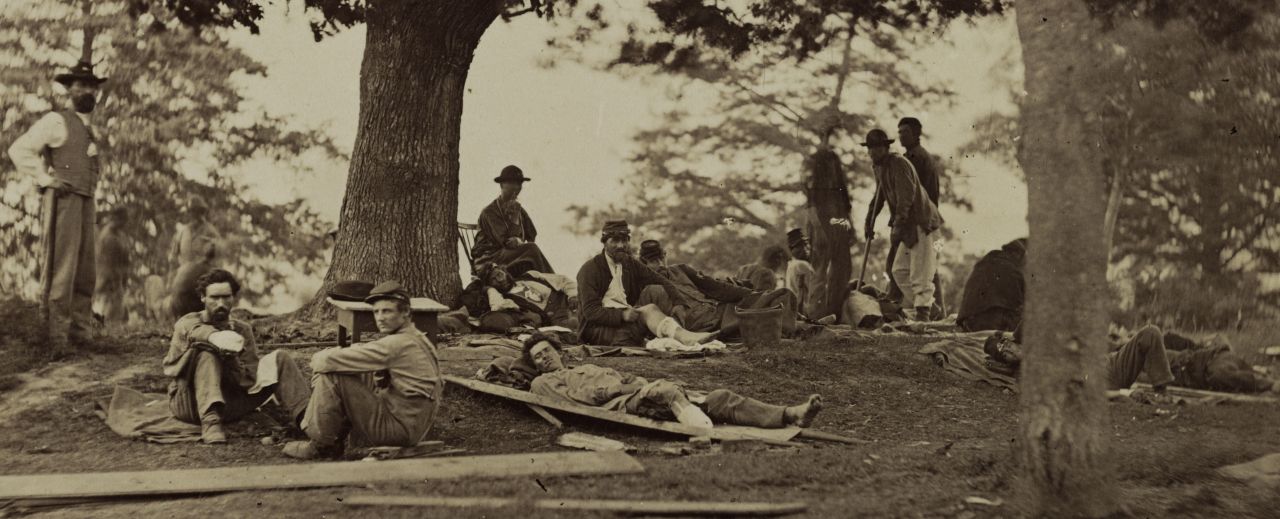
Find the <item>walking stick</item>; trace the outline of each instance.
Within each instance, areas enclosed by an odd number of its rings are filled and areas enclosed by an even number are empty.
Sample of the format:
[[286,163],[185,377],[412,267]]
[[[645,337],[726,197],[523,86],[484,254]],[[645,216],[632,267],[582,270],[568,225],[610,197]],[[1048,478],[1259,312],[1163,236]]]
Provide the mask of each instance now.
[[869,235],[864,250],[864,258],[858,280],[855,289],[860,289],[863,285],[865,273],[867,267],[870,249],[873,238]]

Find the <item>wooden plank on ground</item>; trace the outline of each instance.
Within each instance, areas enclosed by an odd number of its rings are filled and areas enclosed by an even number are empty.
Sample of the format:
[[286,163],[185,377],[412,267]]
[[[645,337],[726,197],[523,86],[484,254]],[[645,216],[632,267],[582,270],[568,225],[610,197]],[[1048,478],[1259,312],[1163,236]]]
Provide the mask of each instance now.
[[806,428],[800,430],[799,437],[809,439],[829,441],[850,444],[866,444],[870,441],[855,438],[847,437],[835,434]]
[[563,428],[564,424],[557,418],[544,408],[535,404],[526,403],[525,405],[556,428]]
[[543,510],[566,510],[608,512],[639,515],[677,516],[700,515],[741,517],[746,516],[776,516],[800,513],[807,510],[807,504],[802,502],[776,503],[704,502],[672,501],[548,499],[527,500],[491,497],[449,497],[356,495],[343,498],[341,503],[352,506],[378,506],[487,508],[530,507]]
[[337,462],[131,472],[0,476],[0,500],[131,496],[210,493],[245,490],[320,487],[358,485],[381,482],[450,479],[474,477],[509,477],[571,475],[624,474],[644,472],[644,468],[637,460],[622,452],[558,452],[400,460],[375,462]]
[[452,376],[445,376],[446,381],[451,385],[461,386],[475,391],[542,407],[632,426],[687,436],[709,436],[715,440],[753,439],[787,441],[792,439],[802,430],[796,427],[776,429],[765,429],[752,427],[728,425],[718,425],[710,430],[686,425],[676,422],[665,422],[596,407],[561,401],[519,390],[478,380]]
[[[1194,389],[1175,386],[1166,386],[1166,390],[1167,394],[1189,398],[1219,398],[1238,402],[1261,403],[1269,403],[1273,404],[1280,403],[1280,399],[1264,396],[1222,392]],[[1153,390],[1151,385],[1144,383],[1135,383],[1132,387],[1148,390]]]

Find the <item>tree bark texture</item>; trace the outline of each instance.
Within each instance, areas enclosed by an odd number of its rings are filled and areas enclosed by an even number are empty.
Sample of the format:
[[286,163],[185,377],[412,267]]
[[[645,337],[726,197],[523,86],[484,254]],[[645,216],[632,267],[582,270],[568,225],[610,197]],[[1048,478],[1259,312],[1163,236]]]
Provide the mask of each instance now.
[[1021,377],[1020,442],[1021,490],[1032,515],[1097,517],[1112,513],[1117,507],[1106,457],[1105,357],[1108,350],[1102,297],[1105,293],[1106,254],[1104,236],[1106,193],[1095,113],[1097,85],[1102,84],[1091,65],[1109,47],[1081,0],[1040,0],[1018,4],[1016,18],[1023,49],[1027,95],[1021,111],[1023,133],[1018,158],[1028,178],[1030,243],[1027,260],[1028,298],[1024,324],[1026,351]]
[[360,107],[359,120],[332,263],[320,292],[301,313],[315,317],[331,312],[323,301],[329,288],[342,280],[399,281],[413,296],[426,296],[450,305],[461,290],[458,272],[456,221],[458,204],[460,127],[467,74],[482,35],[498,15],[498,1],[390,0],[371,4],[366,16],[367,38],[360,75]]

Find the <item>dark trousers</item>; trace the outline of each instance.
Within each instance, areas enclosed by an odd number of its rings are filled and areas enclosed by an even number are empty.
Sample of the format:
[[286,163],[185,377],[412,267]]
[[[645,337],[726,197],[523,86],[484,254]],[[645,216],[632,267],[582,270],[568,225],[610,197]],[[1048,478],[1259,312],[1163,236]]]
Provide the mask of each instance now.
[[43,259],[41,273],[42,298],[53,349],[65,349],[68,345],[68,338],[87,339],[92,320],[92,302],[95,286],[95,233],[95,205],[92,198],[54,189],[45,189],[42,198],[42,217],[44,234],[42,238]]
[[[585,326],[582,330],[580,338],[587,344],[610,346],[638,346],[643,345],[646,339],[652,335],[643,322],[639,321],[629,323],[625,322],[615,327],[605,326],[593,323]],[[671,305],[669,297],[661,285],[651,285],[644,288],[634,306],[638,307],[653,303],[660,308],[670,309]]]
[[1144,372],[1149,383],[1156,386],[1171,383],[1174,378],[1171,371],[1161,332],[1158,327],[1148,325],[1142,329],[1127,343],[1118,350],[1108,355],[1109,389],[1125,389],[1130,387]]
[[277,352],[278,383],[263,389],[255,394],[249,394],[229,369],[224,369],[224,359],[208,351],[198,351],[188,365],[186,373],[176,379],[170,386],[170,409],[173,416],[181,421],[200,425],[202,418],[216,406],[220,407],[217,414],[222,422],[234,422],[254,411],[274,395],[296,424],[311,396],[310,386],[291,355],[284,351]]

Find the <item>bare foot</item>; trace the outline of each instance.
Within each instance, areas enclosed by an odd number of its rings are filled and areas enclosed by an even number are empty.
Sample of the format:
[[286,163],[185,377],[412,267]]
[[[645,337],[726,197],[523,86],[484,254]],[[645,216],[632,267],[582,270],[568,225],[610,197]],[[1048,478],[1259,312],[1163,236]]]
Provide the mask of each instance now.
[[822,408],[822,395],[812,394],[804,404],[788,407],[784,414],[790,424],[803,428],[809,427]]
[[691,346],[705,343],[715,339],[719,332],[694,332],[683,329],[679,329],[674,334],[674,338],[683,344]]

